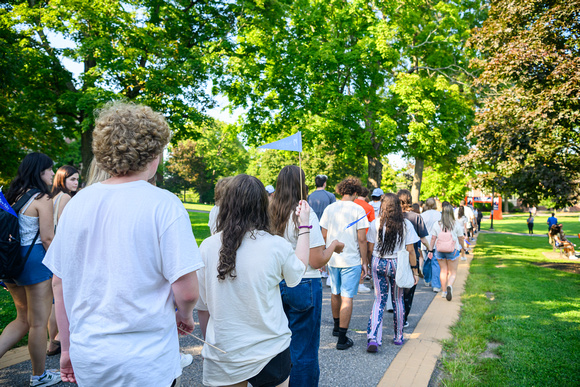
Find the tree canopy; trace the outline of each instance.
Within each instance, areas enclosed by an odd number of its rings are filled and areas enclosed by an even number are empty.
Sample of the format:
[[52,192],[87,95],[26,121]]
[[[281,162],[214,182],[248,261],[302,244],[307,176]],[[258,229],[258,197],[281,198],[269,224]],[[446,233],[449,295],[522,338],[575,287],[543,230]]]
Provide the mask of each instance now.
[[497,1],[490,4],[489,17],[471,41],[473,46],[482,56],[474,63],[482,71],[476,82],[484,96],[482,108],[478,112],[478,125],[473,128],[471,137],[476,144],[468,158],[472,166],[485,172],[481,177],[482,182],[516,193],[528,204],[538,204],[543,198],[553,198],[557,206],[562,207],[579,200],[580,176],[580,33],[580,1],[519,0],[515,1]]

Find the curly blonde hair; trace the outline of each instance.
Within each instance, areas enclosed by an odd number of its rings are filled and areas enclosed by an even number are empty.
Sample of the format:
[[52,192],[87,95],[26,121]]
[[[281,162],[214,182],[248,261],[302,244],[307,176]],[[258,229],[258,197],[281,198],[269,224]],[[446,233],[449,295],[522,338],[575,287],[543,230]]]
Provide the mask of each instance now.
[[116,101],[107,104],[97,112],[97,116],[93,133],[93,142],[92,147],[94,155],[99,167],[112,176],[122,176],[130,173],[143,171],[150,162],[160,155],[170,139],[171,133],[168,125],[164,117],[147,106],[124,102]]

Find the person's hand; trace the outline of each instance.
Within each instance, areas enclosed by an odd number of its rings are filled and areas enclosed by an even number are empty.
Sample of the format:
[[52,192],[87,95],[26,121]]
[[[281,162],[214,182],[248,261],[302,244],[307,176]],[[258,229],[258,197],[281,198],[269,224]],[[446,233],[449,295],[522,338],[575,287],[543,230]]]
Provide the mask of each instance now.
[[345,245],[344,243],[337,240],[332,241],[335,242],[336,242],[335,245],[334,252],[338,254],[342,253],[343,250]]
[[361,272],[362,278],[364,278],[369,274],[369,270],[368,265],[364,264],[362,266],[362,274]]
[[432,259],[433,257],[433,252],[429,252],[427,256],[428,256],[428,259]]
[[309,226],[310,208],[307,201],[303,200],[301,200],[298,205],[296,209],[296,214],[299,218],[300,227],[301,226]]
[[73,368],[70,359],[69,351],[61,351],[60,360],[60,373],[62,382],[76,383],[76,380]]
[[194,329],[195,325],[192,315],[186,316],[182,315],[178,309],[176,312],[176,322],[178,330],[179,335],[185,335],[187,331],[187,333],[192,333]]
[[417,274],[415,274],[413,275],[414,279],[414,285],[417,285],[418,281],[418,277],[419,278]]

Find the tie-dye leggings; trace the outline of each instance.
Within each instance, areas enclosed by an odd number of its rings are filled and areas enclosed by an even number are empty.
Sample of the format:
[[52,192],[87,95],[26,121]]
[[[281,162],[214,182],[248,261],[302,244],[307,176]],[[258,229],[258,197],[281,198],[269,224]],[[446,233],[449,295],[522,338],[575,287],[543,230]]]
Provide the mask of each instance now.
[[394,340],[401,340],[403,336],[404,313],[403,294],[403,289],[398,287],[395,282],[396,269],[397,263],[397,259],[382,259],[373,257],[372,264],[372,269],[374,285],[375,297],[367,328],[367,338],[372,341],[376,341],[380,346],[382,343],[382,335],[383,315],[388,297],[388,291],[390,287],[392,300],[394,327]]

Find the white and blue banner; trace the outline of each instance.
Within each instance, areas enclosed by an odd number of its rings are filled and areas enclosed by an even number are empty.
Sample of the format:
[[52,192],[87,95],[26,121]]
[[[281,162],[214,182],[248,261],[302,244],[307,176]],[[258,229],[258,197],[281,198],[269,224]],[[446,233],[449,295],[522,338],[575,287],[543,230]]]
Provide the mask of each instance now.
[[301,133],[299,130],[296,134],[292,135],[280,140],[258,147],[258,149],[271,149],[291,151],[302,152],[302,142]]
[[0,190],[0,208],[5,211],[15,216],[16,217],[18,217],[16,213],[9,204],[6,199],[2,192]]

